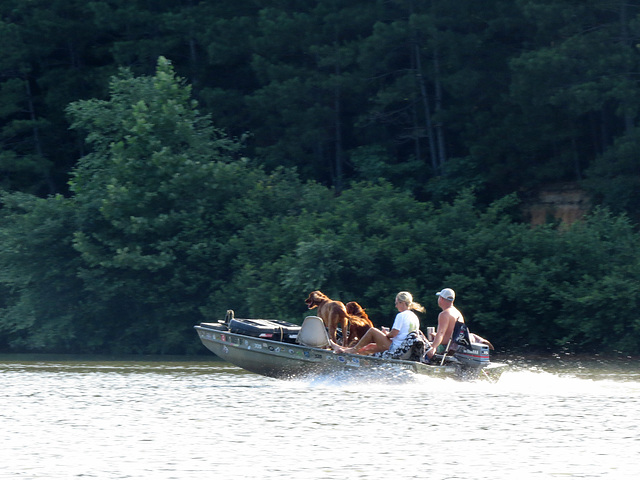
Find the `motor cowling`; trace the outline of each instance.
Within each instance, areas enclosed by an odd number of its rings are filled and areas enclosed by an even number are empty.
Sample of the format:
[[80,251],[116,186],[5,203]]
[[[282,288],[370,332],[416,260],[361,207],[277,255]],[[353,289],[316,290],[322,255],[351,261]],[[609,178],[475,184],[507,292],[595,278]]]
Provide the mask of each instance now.
[[487,345],[478,343],[473,343],[469,346],[464,346],[460,345],[453,356],[463,364],[472,367],[477,368],[487,366],[490,362],[489,348]]

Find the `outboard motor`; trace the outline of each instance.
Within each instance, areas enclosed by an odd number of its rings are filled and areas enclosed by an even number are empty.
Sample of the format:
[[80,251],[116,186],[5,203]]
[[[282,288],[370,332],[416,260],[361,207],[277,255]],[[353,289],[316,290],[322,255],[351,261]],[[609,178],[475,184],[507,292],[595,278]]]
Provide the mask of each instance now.
[[490,361],[489,348],[487,345],[479,343],[473,343],[469,346],[459,345],[453,356],[464,365],[475,368],[481,368],[489,365]]

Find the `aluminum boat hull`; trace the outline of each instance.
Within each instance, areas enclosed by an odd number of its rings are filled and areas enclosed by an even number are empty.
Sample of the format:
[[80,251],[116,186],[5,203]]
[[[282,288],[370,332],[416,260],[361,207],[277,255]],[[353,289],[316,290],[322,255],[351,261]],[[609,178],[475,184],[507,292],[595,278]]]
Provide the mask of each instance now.
[[270,340],[229,332],[224,324],[216,323],[203,323],[195,327],[201,341],[206,348],[225,361],[251,372],[273,378],[286,379],[314,376],[340,374],[344,372],[351,374],[393,374],[406,373],[445,378],[468,379],[484,378],[496,380],[507,365],[492,363],[481,368],[472,368],[457,364],[433,365],[417,362],[382,358],[352,354],[338,354],[329,349],[315,348],[297,344]]

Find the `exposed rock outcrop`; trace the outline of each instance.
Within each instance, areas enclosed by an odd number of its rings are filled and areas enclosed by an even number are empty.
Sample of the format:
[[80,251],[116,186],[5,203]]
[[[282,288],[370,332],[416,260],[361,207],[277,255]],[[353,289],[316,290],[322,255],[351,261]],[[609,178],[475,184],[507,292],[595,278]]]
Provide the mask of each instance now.
[[523,210],[532,225],[538,225],[543,224],[551,220],[559,220],[564,223],[570,224],[582,218],[591,209],[591,200],[588,194],[575,183],[563,183],[557,184],[549,185],[528,193],[524,201]]

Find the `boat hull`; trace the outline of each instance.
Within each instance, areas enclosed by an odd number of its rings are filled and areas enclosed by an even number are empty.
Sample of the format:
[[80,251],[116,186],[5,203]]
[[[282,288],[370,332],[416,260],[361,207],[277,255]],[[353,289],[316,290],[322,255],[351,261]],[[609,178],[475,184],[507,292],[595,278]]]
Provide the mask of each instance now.
[[423,363],[350,354],[336,354],[331,350],[275,341],[229,332],[223,324],[203,324],[194,326],[204,346],[223,360],[254,373],[274,378],[287,379],[313,376],[338,374],[342,372],[372,374],[406,373],[463,379],[477,378],[479,376],[495,376],[498,372],[495,364],[481,369],[466,368],[460,365],[428,365]]

